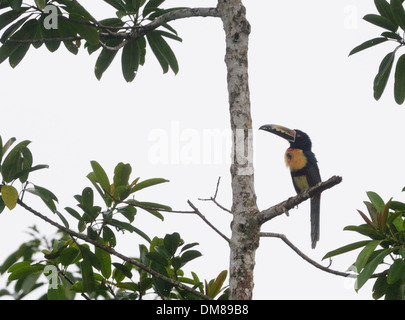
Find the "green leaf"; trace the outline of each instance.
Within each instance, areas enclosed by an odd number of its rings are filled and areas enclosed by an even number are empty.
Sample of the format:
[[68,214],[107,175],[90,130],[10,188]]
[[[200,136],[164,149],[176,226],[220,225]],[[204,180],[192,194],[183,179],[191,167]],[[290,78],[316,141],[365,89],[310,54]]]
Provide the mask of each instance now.
[[379,67],[379,70],[374,80],[374,84],[373,88],[374,92],[374,97],[377,101],[378,100],[380,99],[384,91],[390,74],[395,56],[395,51],[393,51],[385,56],[381,63]]
[[381,36],[391,39],[399,41],[399,42],[402,41],[402,37],[396,33],[390,32],[383,32],[381,35]]
[[104,1],[112,6],[116,9],[119,10],[121,10],[125,11],[125,6],[121,0],[104,0]]
[[0,42],[3,43],[19,29],[31,15],[28,15],[20,19],[7,28],[3,33],[0,39]]
[[157,10],[156,9],[166,0],[149,0],[146,4],[143,10],[143,14],[142,12],[143,17],[145,17],[150,13]]
[[65,293],[65,289],[62,285],[58,285],[56,289],[49,287],[47,293],[47,299],[50,300],[67,300],[66,294]]
[[146,36],[149,45],[156,58],[161,66],[163,73],[167,73],[169,69],[169,65],[166,59],[160,51],[159,47],[155,40],[153,36],[150,35],[153,33],[150,33],[146,35]]
[[395,75],[394,94],[395,100],[398,104],[402,104],[405,100],[405,54],[398,59],[396,67]]
[[116,189],[121,186],[127,187],[129,183],[129,179],[132,169],[130,165],[131,164],[125,164],[121,162],[115,167],[114,174],[113,182],[114,184],[114,188]]
[[160,253],[156,251],[151,251],[153,252],[148,252],[146,255],[146,257],[153,261],[162,265],[163,266],[167,267],[169,264],[168,260],[161,254]]
[[223,270],[217,277],[210,287],[209,294],[210,297],[213,298],[219,294],[223,285],[223,284],[226,279],[228,273],[227,270]]
[[95,173],[96,179],[97,181],[104,190],[109,192],[110,190],[110,183],[108,177],[106,173],[99,163],[95,161],[91,161],[91,165],[94,173]]
[[68,247],[60,253],[59,260],[64,266],[68,266],[74,263],[75,261],[78,257],[80,253],[79,249],[78,249],[75,247]]
[[354,231],[366,236],[374,240],[381,240],[385,238],[386,237],[376,230],[372,229],[369,225],[365,224],[357,226],[347,226],[343,229],[346,231]]
[[179,233],[176,232],[172,234],[166,234],[164,238],[164,245],[166,249],[171,256],[173,256],[177,250],[181,242],[181,239]]
[[102,274],[105,278],[109,278],[111,275],[111,254],[102,249],[97,247],[95,247],[95,254],[98,259],[98,260],[100,263],[101,272]]
[[[156,31],[149,32],[147,35],[148,42],[152,49],[156,57],[157,57],[163,68],[163,66],[160,59],[164,59],[176,75],[178,73],[179,69],[178,63],[174,53],[168,44],[160,34]],[[159,53],[157,56],[157,52]]]
[[161,204],[150,202],[142,202],[134,200],[131,200],[129,203],[133,204],[142,208],[143,209],[148,210],[146,209],[155,210],[161,210],[170,211],[172,210],[171,207]]
[[377,212],[381,212],[384,210],[385,206],[385,204],[383,200],[377,193],[370,191],[365,193],[367,194],[367,195],[370,200],[374,206],[376,208]]
[[[168,297],[170,294],[173,285],[169,283],[154,276],[152,276],[153,282],[154,280],[154,285],[157,291],[162,295],[166,297]],[[160,263],[152,262],[151,264],[151,268],[159,273],[164,276],[169,277],[168,273],[165,266],[161,265]]]
[[103,229],[103,238],[107,243],[108,241],[109,246],[114,247],[116,244],[116,238],[114,233],[108,226],[104,226]]
[[0,30],[2,29],[14,21],[22,15],[28,8],[21,8],[21,10],[17,11],[12,10],[1,14],[0,17]]
[[52,192],[45,188],[35,185],[34,184],[34,188],[28,188],[24,190],[40,197],[42,200],[48,207],[52,212],[56,212],[56,206],[54,202],[58,202],[57,198]]
[[196,250],[187,250],[189,251],[185,251],[181,256],[181,258],[183,265],[188,262],[192,260],[201,256],[203,255],[198,251]]
[[396,24],[396,23],[393,16],[390,5],[387,1],[383,0],[374,0],[375,5],[380,15],[388,19],[393,23]]
[[21,170],[18,174],[15,175],[16,180],[18,177],[22,183],[26,182],[27,178],[20,178],[22,177],[25,175],[29,176],[27,174],[38,170],[45,169],[49,168],[49,165],[47,165],[41,164],[43,165],[39,165],[33,166],[29,168]]
[[65,9],[68,13],[73,14],[81,18],[81,20],[90,21],[94,23],[97,23],[97,21],[80,3],[76,1],[66,0],[57,0],[55,1],[59,3],[65,5]]
[[12,266],[8,269],[8,272],[11,273],[8,278],[8,281],[17,280],[27,276],[33,273],[42,272],[45,266],[45,265],[40,264],[36,264],[30,265],[29,261],[22,261],[24,262],[17,263]]
[[46,4],[47,1],[45,0],[35,0],[35,3],[39,9],[43,10],[45,8]]
[[22,0],[8,0],[8,1],[10,5],[13,10],[18,11],[20,10],[22,4]]
[[[118,52],[118,50],[111,50],[104,48],[103,49],[97,59],[95,66],[94,72],[97,79],[100,80],[105,71],[106,71],[111,64],[115,57]],[[112,39],[114,40],[110,40],[106,41],[106,45],[109,46],[113,47],[119,45],[123,41],[119,39]]]
[[9,210],[11,210],[15,208],[18,198],[18,191],[12,186],[7,185],[3,185],[1,188],[1,195],[5,205]]
[[150,243],[151,241],[151,239],[142,231],[132,225],[128,223],[124,222],[114,219],[112,219],[109,223],[109,224],[118,228],[121,229],[130,231],[131,233],[134,232],[141,236],[142,237]]
[[82,209],[87,212],[87,211],[91,211],[92,207],[93,209],[94,201],[94,197],[93,190],[89,187],[83,188],[81,200]]
[[134,207],[129,205],[121,208],[117,208],[117,212],[118,212],[125,216],[129,221],[129,222],[133,222],[134,220],[134,218],[137,212],[137,209]]
[[124,265],[120,263],[112,263],[115,267],[117,269],[126,277],[130,279],[133,277],[132,273],[130,269]]
[[372,295],[375,300],[379,299],[386,294],[386,291],[388,286],[386,280],[386,275],[383,275],[378,277],[373,287],[373,293]]
[[385,249],[380,251],[364,268],[362,272],[359,275],[356,282],[356,290],[358,291],[367,281],[371,276],[378,266],[384,259],[384,258],[396,249],[393,248],[388,248],[390,249]]
[[[29,43],[16,43],[15,49],[10,53],[9,58],[9,63],[12,68],[15,68],[22,60],[25,56],[31,44]],[[24,40],[33,38],[37,27],[37,20],[33,19],[26,22],[20,29],[12,38],[17,37]]]
[[74,209],[69,207],[65,207],[65,210],[71,215],[75,218],[80,221],[81,219],[82,221],[82,218],[80,214]]
[[370,241],[359,254],[356,261],[355,265],[357,269],[358,272],[360,272],[368,262],[369,259],[371,255],[375,250],[377,246],[381,243],[381,240],[373,240],[375,241]]
[[363,19],[368,22],[385,29],[390,30],[388,31],[396,32],[398,28],[399,27],[385,17],[379,15],[373,14],[369,14],[365,16],[364,15]]
[[349,56],[374,46],[387,41],[389,40],[386,38],[379,37],[377,38],[376,38],[366,41],[353,49],[350,51]]
[[125,81],[129,82],[133,81],[136,75],[140,62],[140,50],[137,39],[130,39],[124,47],[122,51],[121,66],[122,64],[122,71]]
[[159,178],[151,178],[153,179],[148,179],[138,183],[133,187],[131,189],[131,193],[135,192],[148,187],[162,183],[167,182],[169,182],[170,181],[165,179]]
[[[73,23],[67,19],[60,18],[59,20],[58,18],[58,29],[60,37],[65,38],[69,37],[73,37],[77,35],[76,31],[74,30]],[[79,46],[76,42],[77,41],[71,41],[65,40],[63,42],[68,51],[76,55],[78,52],[80,44]]]
[[78,246],[83,258],[83,260],[88,261],[89,261],[90,264],[98,270],[102,269],[101,268],[101,266],[100,262],[95,254],[92,252],[90,250],[87,246],[83,245],[80,245]]
[[87,260],[84,259],[81,263],[81,269],[83,284],[85,292],[90,293],[94,291],[95,289],[95,285],[94,274],[93,272],[91,263]]
[[395,283],[403,277],[405,276],[405,261],[402,259],[396,259],[391,266],[388,271],[387,278],[387,283],[389,284],[393,284]]
[[405,11],[403,7],[402,2],[401,0],[391,0],[390,4],[392,13],[395,21],[401,28],[401,29],[405,31]]
[[197,242],[193,242],[195,243],[190,243],[183,246],[181,250],[181,252],[182,252],[195,246],[199,245],[199,243]]
[[[16,175],[20,172],[22,168],[23,156],[23,148],[24,150],[31,141],[26,140],[17,144],[8,154],[4,160],[1,169],[2,176],[4,181],[8,183],[16,179]],[[4,153],[4,147],[3,150]]]
[[[74,30],[89,43],[95,45],[99,44],[100,38],[99,32],[98,31],[95,27],[83,24],[77,23],[74,26]],[[76,19],[73,15],[72,19]]]
[[372,241],[367,240],[365,241],[361,241],[349,244],[341,247],[337,249],[331,251],[326,254],[322,259],[322,260],[338,255],[357,249],[366,245]]

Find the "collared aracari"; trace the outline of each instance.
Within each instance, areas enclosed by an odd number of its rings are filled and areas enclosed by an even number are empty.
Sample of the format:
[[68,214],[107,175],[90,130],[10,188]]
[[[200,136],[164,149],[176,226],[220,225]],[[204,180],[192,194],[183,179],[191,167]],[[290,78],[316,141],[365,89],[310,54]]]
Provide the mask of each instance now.
[[[285,153],[285,162],[290,171],[294,187],[297,193],[297,194],[310,187],[317,185],[321,180],[320,174],[315,155],[311,150],[312,144],[308,134],[296,129],[293,130],[279,125],[270,124],[261,126],[259,129],[273,133],[289,141],[290,146]],[[312,248],[314,249],[319,238],[320,220],[320,194],[311,197],[311,213],[310,217],[311,221],[311,234]]]

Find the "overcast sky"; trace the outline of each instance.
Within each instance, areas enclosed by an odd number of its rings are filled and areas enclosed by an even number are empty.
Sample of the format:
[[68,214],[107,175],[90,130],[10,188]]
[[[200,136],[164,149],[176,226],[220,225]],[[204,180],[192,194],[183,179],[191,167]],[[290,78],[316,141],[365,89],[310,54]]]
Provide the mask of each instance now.
[[[171,42],[181,67],[177,76],[170,72],[164,76],[154,56],[149,53],[133,84],[127,84],[121,75],[120,54],[99,82],[94,75],[94,65],[98,52],[90,56],[83,50],[75,57],[62,47],[53,55],[43,47],[37,50],[31,48],[26,57],[16,69],[12,69],[7,61],[0,65],[1,85],[1,122],[0,133],[4,141],[13,136],[20,140],[30,139],[35,164],[46,163],[51,168],[31,174],[30,180],[53,191],[59,199],[60,212],[67,206],[75,206],[74,195],[90,184],[85,176],[91,171],[90,160],[97,160],[111,176],[117,162],[131,163],[134,177],[148,178],[161,177],[169,179],[170,183],[139,192],[138,200],[153,201],[169,205],[178,210],[188,210],[187,199],[191,200],[210,221],[230,237],[231,216],[213,205],[199,200],[213,195],[218,177],[222,178],[217,200],[223,205],[230,208],[229,137],[230,124],[227,102],[224,35],[220,19],[211,18],[194,18],[171,23],[184,42]],[[388,83],[386,92],[378,103],[373,99],[372,83],[380,62],[394,45],[387,43],[349,58],[348,53],[356,45],[378,35],[383,31],[361,20],[365,14],[377,12],[372,3],[341,0],[329,1],[318,0],[297,2],[245,1],[248,19],[252,27],[249,50],[249,72],[253,120],[255,181],[259,207],[265,209],[296,194],[282,156],[289,145],[282,139],[257,129],[263,124],[274,123],[305,131],[311,137],[323,180],[335,175],[343,176],[343,183],[322,194],[320,241],[314,251],[310,245],[309,202],[303,203],[287,217],[283,215],[265,224],[261,231],[283,233],[306,254],[318,262],[329,251],[346,244],[365,239],[358,234],[343,230],[344,226],[363,223],[355,209],[365,210],[366,191],[376,191],[387,201],[391,197],[404,202],[405,174],[399,164],[402,158],[404,106],[397,106],[394,100],[392,79]],[[371,299],[372,282],[356,293],[353,288],[353,281],[323,272],[308,264],[277,238],[261,239],[256,258],[254,299]],[[165,213],[164,223],[145,212],[139,212],[134,223],[151,236],[159,236],[178,231],[186,242],[199,242],[203,256],[190,264],[185,272],[196,271],[201,279],[212,279],[229,266],[229,249],[225,241],[196,216]],[[27,227],[36,224],[41,231],[51,235],[55,230],[18,207],[12,211],[5,210],[0,217],[0,263],[24,240],[28,240]],[[132,234],[124,237],[117,250],[131,256],[135,256],[142,238]],[[115,15],[113,11],[101,1],[81,1],[99,19]],[[343,272],[355,261],[358,251],[333,258],[331,268]],[[215,0],[168,0],[165,7],[186,6],[216,6]],[[47,210],[39,201],[27,195],[25,201],[48,215]],[[210,145],[212,134],[217,137]]]

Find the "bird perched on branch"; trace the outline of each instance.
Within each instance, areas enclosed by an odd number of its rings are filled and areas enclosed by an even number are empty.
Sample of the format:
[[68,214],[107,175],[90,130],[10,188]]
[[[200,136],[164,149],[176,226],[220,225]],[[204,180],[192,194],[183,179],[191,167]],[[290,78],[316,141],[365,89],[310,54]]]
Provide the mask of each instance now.
[[[290,146],[285,153],[285,158],[286,164],[290,171],[294,187],[297,193],[298,194],[308,188],[316,185],[321,182],[320,174],[315,155],[311,150],[312,142],[307,134],[297,129],[292,130],[285,127],[273,124],[272,124],[262,126],[258,129],[270,132],[283,138],[290,142]],[[311,212],[310,216],[311,222],[311,234],[312,248],[314,249],[319,238],[320,228],[320,194],[311,197]]]

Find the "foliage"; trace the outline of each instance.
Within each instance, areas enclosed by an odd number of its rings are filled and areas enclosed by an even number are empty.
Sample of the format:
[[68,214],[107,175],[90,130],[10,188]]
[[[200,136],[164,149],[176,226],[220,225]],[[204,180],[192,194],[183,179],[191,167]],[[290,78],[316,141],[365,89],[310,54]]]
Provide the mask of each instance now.
[[[368,14],[362,18],[368,22],[386,30],[378,37],[366,41],[352,50],[349,55],[351,55],[382,43],[389,41],[396,43],[395,49],[387,54],[380,64],[377,74],[375,77],[373,86],[375,99],[379,100],[385,89],[392,69],[395,63],[395,56],[398,50],[405,45],[404,30],[405,32],[405,10],[403,6],[403,0],[390,0],[390,2],[383,0],[374,0],[375,5],[379,14]],[[397,103],[402,104],[405,100],[405,54],[399,57],[396,64],[395,73],[394,96]]]
[[[0,139],[0,170],[2,177],[0,204],[1,212],[6,208],[12,210],[22,202],[20,196],[27,192],[40,197],[49,209],[60,218],[66,229],[59,232],[52,239],[46,240],[34,226],[30,231],[32,239],[22,245],[6,259],[0,267],[0,274],[9,273],[8,284],[15,282],[13,293],[6,289],[0,290],[0,295],[10,295],[17,299],[21,299],[34,290],[48,284],[47,292],[42,299],[74,299],[78,292],[86,298],[123,299],[142,299],[146,295],[157,295],[163,299],[198,299],[194,294],[179,288],[173,281],[186,284],[212,298],[216,297],[224,290],[223,285],[227,275],[226,271],[221,272],[216,279],[203,283],[193,271],[190,278],[185,276],[183,267],[202,255],[195,248],[199,243],[184,243],[179,233],[166,234],[163,238],[155,237],[151,238],[134,223],[135,217],[140,209],[163,221],[162,211],[171,211],[170,207],[159,203],[135,200],[134,194],[143,189],[158,185],[169,181],[161,178],[156,178],[140,181],[140,178],[131,179],[132,168],[129,164],[119,163],[115,168],[111,182],[102,166],[97,161],[91,161],[92,170],[87,176],[93,186],[84,188],[80,194],[74,196],[77,202],[77,208],[66,207],[65,211],[77,221],[77,230],[88,242],[80,243],[78,238],[71,235],[67,214],[57,210],[57,197],[50,191],[27,181],[29,173],[48,166],[42,165],[32,166],[32,155],[28,148],[29,141],[24,141],[9,150],[15,141],[13,137],[3,146]],[[144,243],[139,243],[137,252],[130,251],[132,256],[138,255],[134,260],[139,262],[138,267],[130,262],[130,258],[123,261],[114,261],[112,253],[102,248],[114,248],[117,244],[118,232],[128,232],[137,234]],[[93,187],[102,199],[104,208],[96,204]],[[21,193],[12,185],[16,180],[23,182]],[[153,270],[166,278],[158,277],[147,270]],[[91,240],[104,246],[91,246]],[[228,293],[223,293],[220,298],[226,298]]]
[[[347,226],[343,230],[355,231],[371,239],[357,242],[341,247],[326,254],[323,259],[345,253],[356,249],[363,248],[360,252],[352,269],[358,273],[358,277],[356,283],[356,290],[358,290],[368,281],[379,266],[390,265],[383,272],[379,273],[375,282],[373,289],[373,298],[378,299],[382,297],[386,299],[405,299],[405,203],[390,199],[386,204],[376,192],[367,192],[369,200],[364,202],[368,210],[369,217],[359,209],[358,212],[366,223],[358,226]],[[384,261],[387,258],[391,258],[391,263]]]
[[100,50],[94,69],[95,75],[99,80],[112,62],[120,50],[122,73],[127,82],[133,81],[137,73],[139,66],[143,66],[145,62],[147,43],[161,66],[164,73],[168,72],[169,68],[176,74],[179,70],[177,59],[165,38],[181,41],[176,32],[168,23],[164,23],[161,28],[153,28],[146,33],[144,28],[146,24],[152,22],[166,13],[178,8],[164,9],[160,7],[165,0],[104,0],[115,12],[115,16],[106,19],[98,20],[77,1],[65,0],[36,0],[31,4],[20,1],[0,0],[0,9],[5,9],[0,16],[0,30],[5,29],[0,39],[2,45],[0,49],[0,63],[8,59],[11,67],[16,67],[22,60],[31,46],[37,49],[44,45],[52,53],[59,49],[62,42],[68,51],[76,55],[80,49],[82,40],[89,54]]

